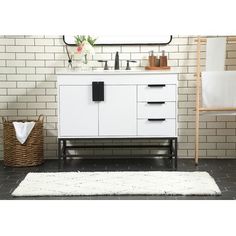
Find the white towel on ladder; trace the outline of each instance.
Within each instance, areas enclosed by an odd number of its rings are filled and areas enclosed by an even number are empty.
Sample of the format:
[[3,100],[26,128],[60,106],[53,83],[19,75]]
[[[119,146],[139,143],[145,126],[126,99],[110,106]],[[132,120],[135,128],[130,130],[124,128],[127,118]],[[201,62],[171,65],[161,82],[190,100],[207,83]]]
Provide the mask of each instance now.
[[24,144],[31,132],[34,127],[35,123],[36,122],[13,122],[14,128],[15,128],[16,136],[18,140],[21,144]]
[[[202,72],[202,106],[206,108],[217,108],[236,107],[236,94],[235,90],[236,86],[236,71],[213,71],[209,72]],[[236,115],[235,111],[233,112],[228,111],[226,112],[214,112],[214,114],[223,115]]]
[[224,38],[220,37],[222,38],[209,38],[207,39],[206,52],[206,71],[224,71],[225,65],[226,47],[226,38]]

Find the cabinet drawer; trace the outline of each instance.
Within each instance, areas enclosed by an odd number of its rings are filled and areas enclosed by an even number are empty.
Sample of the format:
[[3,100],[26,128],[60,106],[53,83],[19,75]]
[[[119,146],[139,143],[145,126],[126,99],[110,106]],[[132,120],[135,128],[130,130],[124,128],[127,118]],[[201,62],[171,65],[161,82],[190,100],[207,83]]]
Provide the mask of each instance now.
[[157,136],[172,137],[176,136],[176,120],[174,119],[153,120],[143,119],[139,119],[138,122],[138,135],[141,136]]
[[162,118],[176,118],[176,103],[174,102],[139,102],[138,105],[138,118],[157,118],[155,117]]
[[175,101],[176,99],[176,86],[174,85],[156,84],[151,84],[149,85],[142,85],[138,86],[138,101]]

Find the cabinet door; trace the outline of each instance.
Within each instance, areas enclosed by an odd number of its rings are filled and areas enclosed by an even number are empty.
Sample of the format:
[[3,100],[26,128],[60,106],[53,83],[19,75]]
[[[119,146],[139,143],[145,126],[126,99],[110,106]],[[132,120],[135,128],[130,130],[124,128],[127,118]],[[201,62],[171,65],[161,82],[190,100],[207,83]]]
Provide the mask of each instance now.
[[99,136],[132,136],[136,135],[136,86],[118,85],[107,85],[104,89],[104,101],[99,103]]
[[59,90],[60,90],[59,112],[59,116],[60,134],[61,137],[69,137],[90,136],[98,136],[98,103],[92,101],[92,86],[60,86]]

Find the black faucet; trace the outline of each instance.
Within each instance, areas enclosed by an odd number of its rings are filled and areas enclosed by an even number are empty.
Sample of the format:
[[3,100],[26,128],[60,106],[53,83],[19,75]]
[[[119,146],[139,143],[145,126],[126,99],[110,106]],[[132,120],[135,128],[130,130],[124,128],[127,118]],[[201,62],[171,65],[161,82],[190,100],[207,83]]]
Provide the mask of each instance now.
[[114,68],[115,70],[119,70],[120,69],[119,62],[119,52],[116,52],[115,59],[115,64]]

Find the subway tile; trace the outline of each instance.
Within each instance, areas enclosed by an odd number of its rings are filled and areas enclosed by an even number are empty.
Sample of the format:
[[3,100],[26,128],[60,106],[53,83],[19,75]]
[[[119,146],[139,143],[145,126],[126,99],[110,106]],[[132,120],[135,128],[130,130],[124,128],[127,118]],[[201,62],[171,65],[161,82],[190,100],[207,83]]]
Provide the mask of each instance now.
[[16,45],[25,45],[23,46],[28,45],[34,45],[34,39],[25,38],[23,39],[16,39],[15,42]]
[[26,95],[26,89],[18,88],[16,89],[8,89],[8,95]]
[[25,47],[23,46],[6,46],[6,52],[25,52]]
[[8,103],[8,109],[26,109],[27,108],[27,104],[25,103],[18,102],[16,103]]
[[46,39],[35,39],[35,44],[36,46],[41,45],[54,45],[54,40],[52,39],[48,39],[44,38]]
[[121,49],[121,53],[125,52],[126,53],[136,52],[140,52],[140,46],[136,46],[130,45],[132,46],[122,46]]
[[33,75],[25,75],[27,76],[27,80],[30,81],[45,81],[45,75],[35,75],[31,74]]
[[17,98],[17,96],[12,96],[9,95],[5,96],[0,96],[0,101],[3,102],[16,102]]
[[26,81],[28,82],[17,82],[17,87],[20,88],[35,88],[35,82],[30,82]]
[[116,53],[118,51],[120,54],[121,50],[121,46],[103,46],[102,52],[105,53]]
[[60,53],[64,52],[64,47],[62,46],[52,46],[54,47],[49,46],[45,46],[45,52],[48,53]]
[[0,52],[5,52],[5,46],[1,46],[0,44]]
[[18,68],[17,69],[17,73],[20,74],[35,74],[35,68],[31,67],[20,67]]
[[36,74],[54,74],[54,68],[52,67],[53,68],[47,67],[44,67],[40,68],[36,68]]
[[32,96],[26,95],[28,96],[22,96],[18,97],[18,101],[21,102],[35,102],[36,100],[36,96]]
[[7,80],[10,81],[25,81],[26,79],[26,75],[22,75],[16,74],[17,75],[13,74],[8,74],[7,76]]
[[35,102],[31,103],[28,103],[27,106],[28,109],[45,109],[46,107],[46,103],[38,103],[40,102],[34,103]]
[[23,60],[7,60],[7,67],[25,67],[25,61]]
[[7,89],[5,87],[4,89],[0,88],[0,92],[1,96],[3,95],[7,95]]
[[16,72],[16,68],[12,67],[0,67],[0,74],[15,74]]
[[37,96],[37,101],[40,102],[55,102],[56,100],[56,96],[46,95],[48,96]]
[[52,53],[35,53],[36,60],[54,60],[54,54]]
[[1,60],[8,59],[15,59],[16,58],[16,54],[14,53],[7,53],[3,52],[5,53],[0,52],[0,58]]
[[9,110],[11,109],[3,110],[2,108],[1,112],[1,116],[16,116],[17,114],[17,110]]
[[229,135],[227,136],[231,135],[235,135],[236,133],[235,134],[235,129],[217,129],[217,135]]
[[56,83],[55,82],[51,82],[48,81],[44,82],[37,82],[37,88],[55,88],[56,87]]
[[19,60],[30,60],[35,58],[35,54],[33,53],[16,53],[16,59]]
[[60,60],[47,60],[46,63],[46,65],[44,66],[49,67],[65,67],[65,65],[64,61]]
[[37,88],[35,89],[27,89],[27,94],[30,95],[45,95],[45,89],[43,89],[39,88],[41,89]]
[[15,45],[15,39],[1,38],[0,39],[0,45]]
[[26,66],[29,67],[44,67],[45,63],[43,60],[28,60],[30,61],[26,61]]
[[5,67],[6,63],[5,64],[5,60],[0,60],[0,67]]
[[36,110],[24,109],[22,109],[18,111],[18,115],[23,116],[36,116]]
[[175,45],[184,45],[188,44],[188,37],[183,38],[179,38],[173,37],[173,38],[171,42],[171,46],[172,44]]
[[235,143],[217,143],[217,149],[226,150],[236,149],[235,148]]
[[26,52],[44,52],[44,46],[26,46]]

